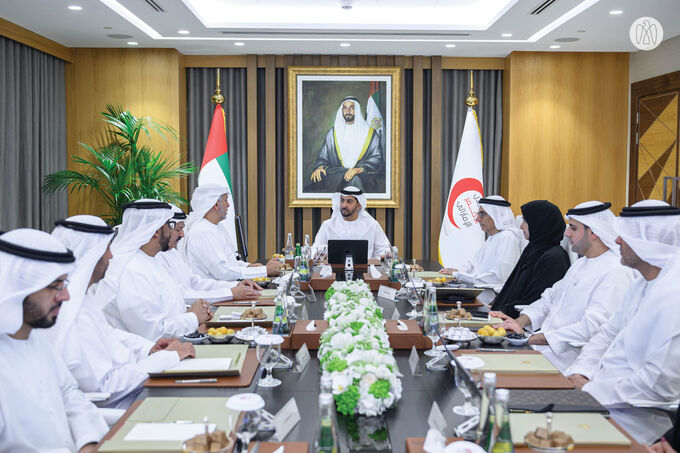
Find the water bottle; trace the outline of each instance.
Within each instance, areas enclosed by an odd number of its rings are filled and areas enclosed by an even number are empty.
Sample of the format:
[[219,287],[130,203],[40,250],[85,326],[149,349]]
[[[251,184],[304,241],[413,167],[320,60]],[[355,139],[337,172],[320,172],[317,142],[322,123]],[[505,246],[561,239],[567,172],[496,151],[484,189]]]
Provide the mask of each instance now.
[[313,450],[317,453],[337,453],[339,449],[337,429],[334,413],[334,403],[332,395],[328,393],[321,393],[319,396],[319,422]]
[[332,394],[332,380],[330,376],[326,374],[323,374],[320,379],[320,393],[327,393]]
[[284,251],[285,259],[290,259],[292,260],[294,256],[294,251],[293,244],[292,233],[288,233],[287,236],[286,245]]
[[272,330],[272,334],[279,335],[283,334],[282,330],[282,326],[283,320],[285,316],[285,302],[286,298],[285,291],[285,286],[281,285],[278,289],[277,294],[275,298],[275,311],[273,325]]
[[496,426],[494,426],[494,434],[493,445],[490,451],[493,453],[514,453],[514,448],[510,429],[508,405],[509,397],[509,390],[505,389],[497,389],[495,393],[495,416]]
[[476,434],[476,443],[482,447],[487,452],[490,447],[491,436],[493,429],[495,408],[493,406],[496,387],[496,373],[486,371],[483,375],[483,391],[480,410],[480,420]]

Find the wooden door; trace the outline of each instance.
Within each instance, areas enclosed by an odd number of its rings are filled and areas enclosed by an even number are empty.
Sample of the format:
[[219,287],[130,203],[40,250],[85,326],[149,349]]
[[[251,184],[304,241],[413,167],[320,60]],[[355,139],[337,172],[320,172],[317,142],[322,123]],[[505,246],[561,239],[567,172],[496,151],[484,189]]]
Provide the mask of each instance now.
[[[680,72],[677,72],[635,83],[631,87],[631,143],[629,183],[629,203],[650,199],[663,200],[664,176],[678,177],[679,120],[680,104]],[[671,202],[669,193],[666,201]]]

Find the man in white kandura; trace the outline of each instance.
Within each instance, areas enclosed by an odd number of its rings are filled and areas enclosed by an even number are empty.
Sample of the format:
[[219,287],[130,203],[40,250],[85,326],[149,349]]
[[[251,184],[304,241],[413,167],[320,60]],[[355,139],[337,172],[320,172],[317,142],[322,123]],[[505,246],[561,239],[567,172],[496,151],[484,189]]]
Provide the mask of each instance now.
[[58,221],[52,235],[73,251],[76,258],[76,270],[70,274],[69,290],[71,297],[70,301],[62,307],[59,318],[54,328],[50,329],[55,349],[63,358],[82,391],[107,393],[111,395],[105,403],[105,407],[128,408],[143,389],[142,385],[150,372],[159,372],[174,366],[181,360],[195,355],[193,346],[189,343],[182,343],[173,338],[162,338],[154,342],[137,335],[110,326],[93,297],[86,293],[88,288],[104,277],[111,257],[110,244],[114,231],[100,218],[87,215],[79,215]]
[[523,249],[524,236],[521,230],[515,225],[513,212],[510,208],[511,204],[500,196],[494,195],[479,199],[479,210],[477,219],[482,230],[488,234],[488,238],[478,252],[469,259],[466,264],[458,269],[448,268],[440,269],[441,273],[450,274],[462,282],[469,285],[492,285],[500,290],[517,263]]
[[332,214],[331,218],[323,222],[314,240],[313,249],[315,255],[324,246],[328,246],[328,240],[368,240],[368,259],[379,259],[390,254],[391,246],[380,224],[366,212],[367,199],[362,190],[352,186],[348,186],[332,195]]
[[542,353],[563,373],[580,354],[580,349],[570,345],[577,343],[584,344],[599,332],[600,327],[611,317],[621,304],[625,293],[635,276],[632,270],[621,265],[613,222],[616,218],[610,209],[611,203],[589,201],[578,205],[567,212],[566,217],[569,224],[565,233],[574,251],[582,256],[569,269],[563,278],[542,293],[541,298],[527,307],[515,321],[504,314],[493,312],[497,316],[506,320],[502,327],[521,333],[525,327],[539,332],[531,336],[529,343]]
[[680,299],[680,259],[680,210],[660,201],[646,200],[624,209],[614,224],[618,234],[617,242],[620,246],[622,263],[636,270],[641,274],[630,286],[619,309],[583,349],[576,361],[565,373],[577,386],[588,392],[609,410],[613,418],[639,442],[650,443],[659,438],[671,425],[669,417],[659,410],[635,408],[631,405],[658,406],[677,402],[680,388],[680,361],[676,357],[680,347],[680,311],[677,304]]
[[278,268],[283,264],[276,260],[270,260],[265,267],[258,263],[252,264],[237,259],[236,251],[219,223],[225,219],[230,205],[228,198],[226,187],[215,184],[205,184],[195,188],[191,201],[192,212],[188,216],[184,229],[185,239],[179,243],[179,247],[189,267],[196,273],[205,278],[230,281],[241,279],[272,276],[278,275]]
[[35,329],[46,329],[55,324],[61,304],[69,299],[67,275],[73,271],[74,255],[55,238],[41,231],[26,229],[18,229],[0,235],[0,302],[0,452],[9,453],[35,451],[48,452],[94,452],[97,444],[109,429],[95,406],[86,399],[61,359],[41,336],[30,333]]
[[[123,221],[111,246],[113,256],[106,277],[100,282],[96,295],[100,302],[105,304],[104,312],[111,325],[154,341],[163,336],[179,337],[194,332],[201,322],[209,320],[212,316],[208,302],[201,300],[194,302],[189,309],[186,308],[181,287],[154,258],[158,252],[168,250],[171,232],[176,227],[176,223],[172,218],[174,214],[169,204],[155,200],[142,199],[123,206]],[[116,289],[112,297],[101,300],[100,291],[109,287]]]
[[193,272],[186,263],[177,248],[179,242],[184,236],[184,227],[187,216],[183,211],[175,206],[171,206],[174,213],[173,220],[177,223],[170,236],[169,249],[156,255],[156,259],[165,269],[180,285],[186,302],[202,299],[210,303],[226,300],[256,298],[260,295],[260,287],[250,280],[243,280],[239,282],[217,280],[210,278],[205,278]]

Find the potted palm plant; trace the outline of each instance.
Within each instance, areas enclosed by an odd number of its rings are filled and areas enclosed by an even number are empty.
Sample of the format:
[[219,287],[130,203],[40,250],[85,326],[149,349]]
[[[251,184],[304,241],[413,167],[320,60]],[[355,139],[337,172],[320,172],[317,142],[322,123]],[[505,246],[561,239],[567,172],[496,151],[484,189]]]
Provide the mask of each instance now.
[[108,206],[108,212],[102,213],[101,217],[113,226],[122,222],[122,206],[126,203],[142,198],[150,198],[185,206],[188,201],[170,186],[173,179],[184,177],[196,171],[197,167],[193,162],[181,163],[179,159],[170,159],[163,157],[161,152],[153,150],[149,145],[138,143],[142,134],[150,138],[151,130],[166,139],[180,141],[177,132],[170,126],[156,122],[148,117],[136,117],[119,106],[107,105],[106,111],[101,113],[103,120],[108,126],[108,133],[112,140],[107,144],[96,147],[80,143],[89,153],[88,159],[72,155],[73,161],[80,165],[81,170],[63,170],[48,175],[44,178],[42,190],[49,195],[61,190],[68,190],[73,193],[84,192],[94,193]]

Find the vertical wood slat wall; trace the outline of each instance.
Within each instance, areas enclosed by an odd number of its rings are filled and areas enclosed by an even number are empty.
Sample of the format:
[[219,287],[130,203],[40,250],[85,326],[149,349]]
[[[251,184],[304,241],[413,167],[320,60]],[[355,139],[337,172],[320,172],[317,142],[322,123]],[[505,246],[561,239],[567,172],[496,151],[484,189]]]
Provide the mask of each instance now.
[[[401,123],[405,124],[405,101],[406,87],[404,71],[411,70],[413,102],[410,111],[413,127],[410,143],[406,143],[406,134],[401,130],[400,183],[400,208],[372,208],[375,217],[403,255],[406,249],[412,252],[405,258],[438,259],[438,236],[441,223],[441,178],[439,170],[442,158],[441,141],[442,126],[441,119],[442,69],[448,69],[451,64],[442,64],[442,57],[367,55],[248,55],[245,59],[248,99],[248,182],[249,200],[262,200],[258,191],[267,190],[264,215],[259,217],[257,206],[248,210],[248,244],[250,260],[265,259],[279,251],[286,241],[285,233],[293,233],[295,242],[302,242],[305,234],[309,234],[312,240],[321,223],[331,217],[331,208],[290,208],[286,206],[282,212],[277,212],[274,189],[280,186],[273,164],[276,160],[276,70],[281,67],[284,72],[284,127],[287,134],[289,122],[287,105],[288,95],[287,66],[396,66],[402,68]],[[259,115],[265,122],[265,155],[258,157],[258,105],[266,106],[266,113]],[[423,102],[425,70],[431,70],[431,101]],[[262,68],[265,72],[265,101],[258,100],[258,72]],[[428,130],[423,129],[424,105],[430,106],[431,123]],[[283,216],[284,234],[277,238],[276,227],[277,216]],[[259,165],[265,165],[266,181],[261,185],[257,179]],[[215,63],[203,61],[204,66],[225,66],[224,57],[215,57]],[[461,63],[460,69],[476,68],[476,58]],[[404,205],[407,196],[411,202],[411,216],[407,219]],[[411,166],[407,168],[407,160],[404,154],[407,148],[412,148]],[[413,193],[406,194],[404,188],[408,178]],[[283,140],[283,153],[288,154],[288,140]],[[288,175],[288,159],[284,158],[284,175]],[[425,150],[424,139],[429,139],[430,147]],[[425,185],[430,193],[429,199],[425,200]],[[479,59],[479,65],[484,66],[486,59]],[[188,66],[196,66],[198,62],[189,62]],[[266,241],[257,241],[263,235]],[[498,62],[493,62],[493,66],[498,67]],[[424,241],[427,235],[431,241]]]

